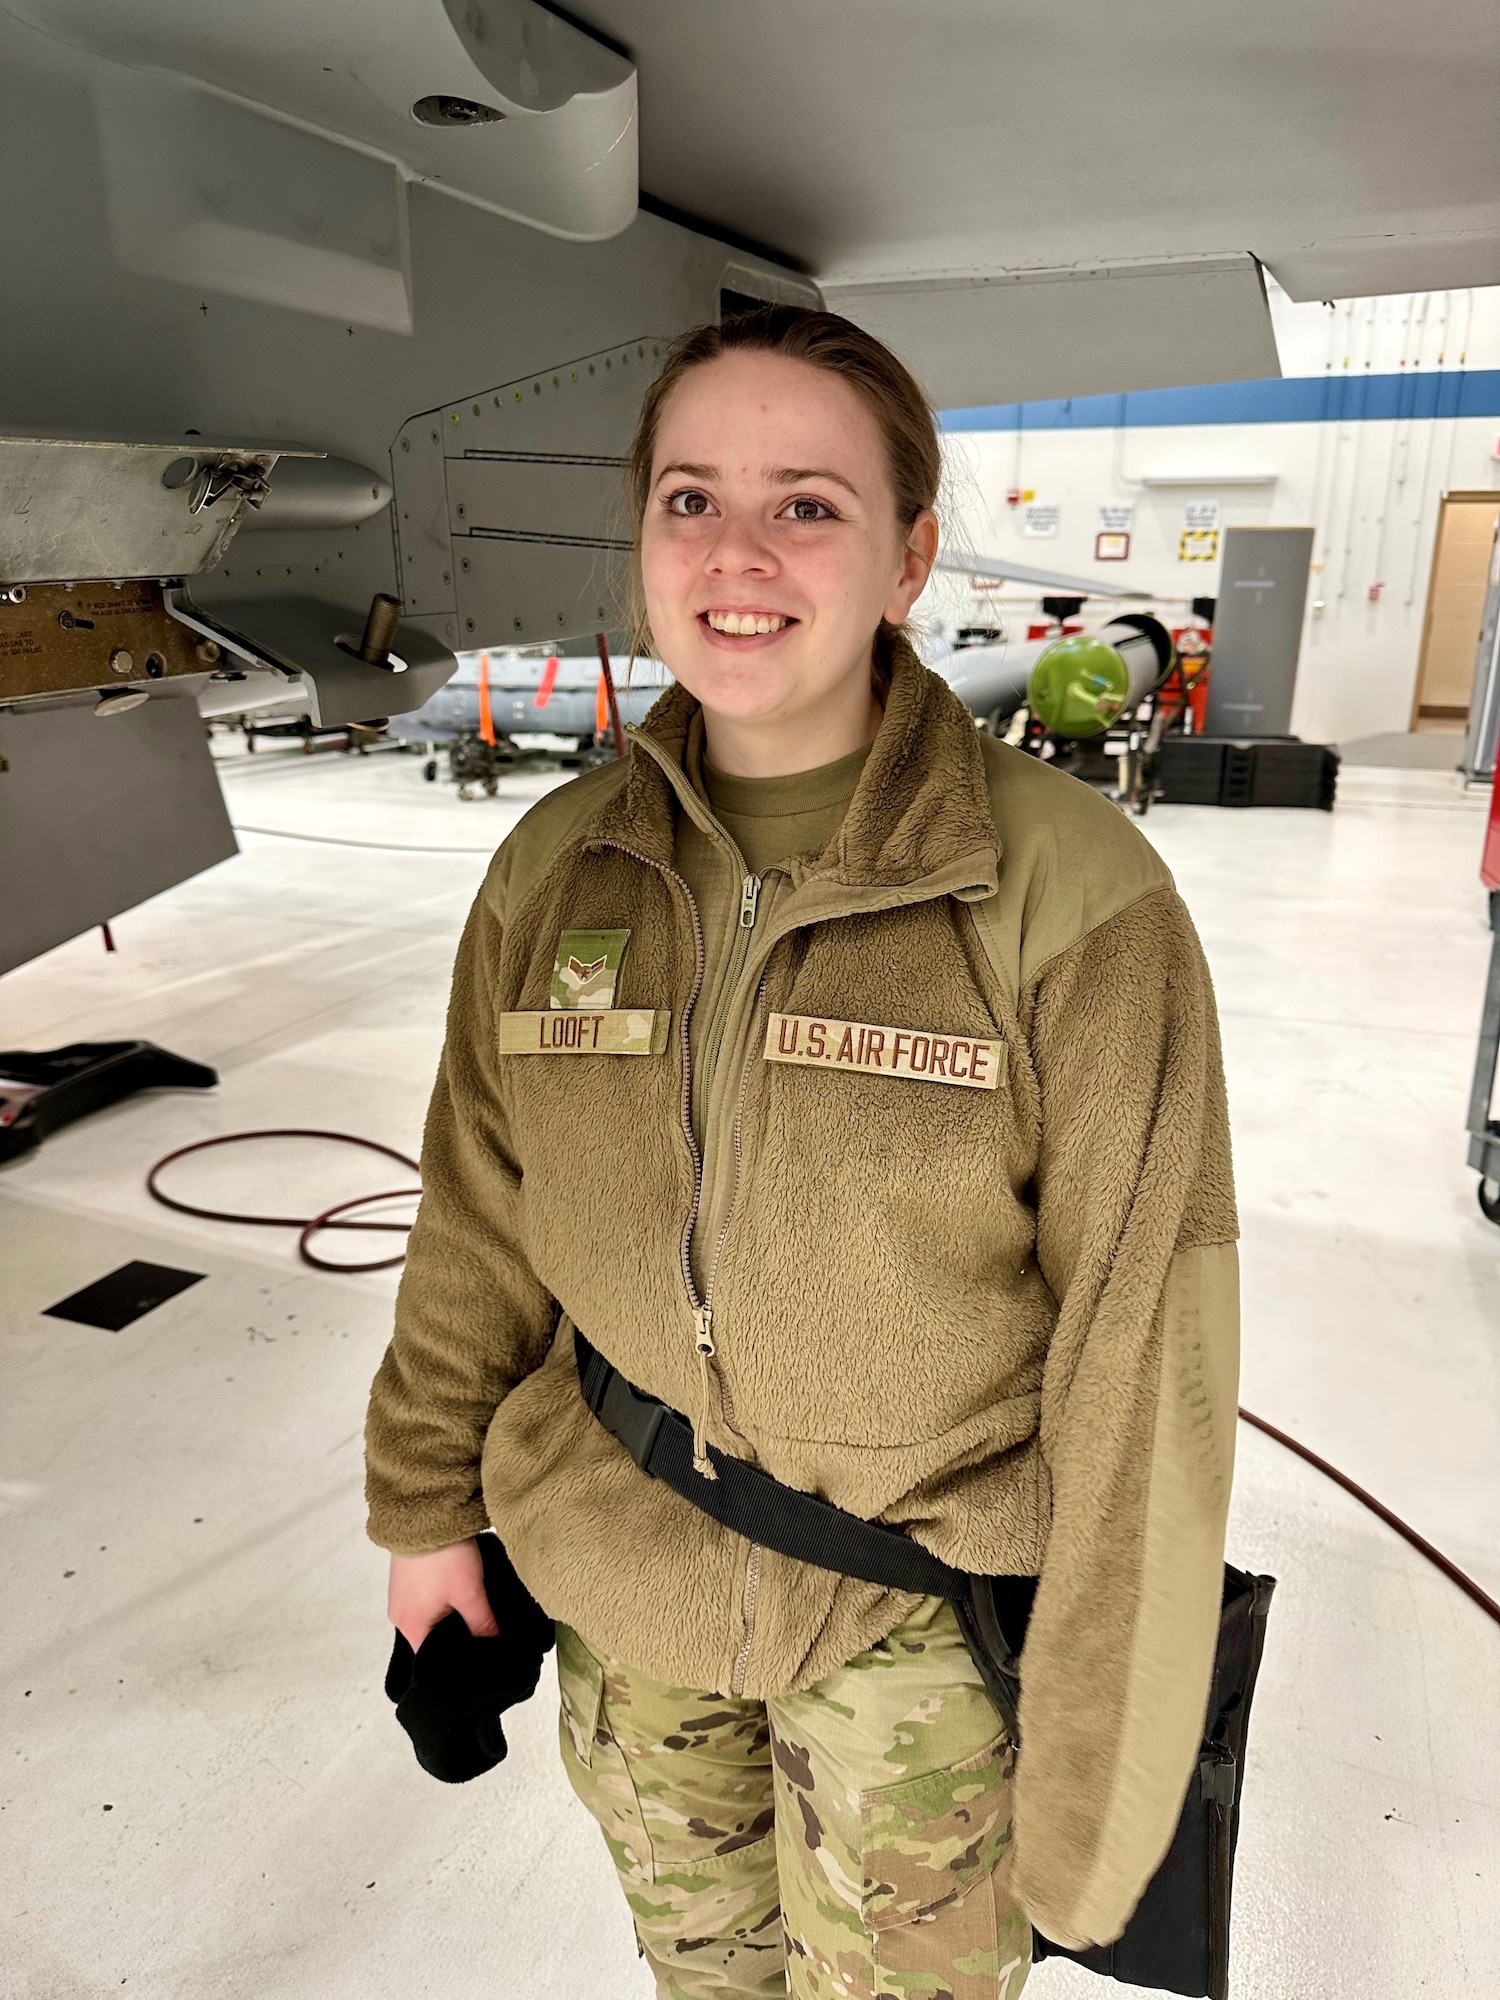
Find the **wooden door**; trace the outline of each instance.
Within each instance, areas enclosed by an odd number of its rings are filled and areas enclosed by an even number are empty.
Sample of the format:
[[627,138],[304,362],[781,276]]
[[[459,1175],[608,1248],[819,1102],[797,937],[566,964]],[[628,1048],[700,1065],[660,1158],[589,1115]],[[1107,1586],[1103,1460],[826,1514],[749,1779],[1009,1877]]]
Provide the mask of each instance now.
[[1460,726],[1467,718],[1496,521],[1500,514],[1500,494],[1453,493],[1444,500],[1436,538],[1415,695],[1410,725],[1413,730]]

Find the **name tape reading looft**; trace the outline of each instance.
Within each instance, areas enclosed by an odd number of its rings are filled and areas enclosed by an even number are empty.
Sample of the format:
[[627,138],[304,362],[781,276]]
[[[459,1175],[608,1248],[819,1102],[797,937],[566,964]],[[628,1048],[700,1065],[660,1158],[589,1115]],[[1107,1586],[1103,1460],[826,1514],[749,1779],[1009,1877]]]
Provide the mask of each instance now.
[[995,1090],[1005,1074],[1005,1045],[999,1041],[827,1019],[773,1013],[769,1019],[764,1055],[768,1061],[845,1069],[915,1080],[955,1084],[974,1089]]
[[591,1011],[567,1009],[502,1013],[498,1023],[499,1053],[510,1055],[603,1055],[660,1056],[665,1050],[671,1016],[670,1009],[624,1009]]

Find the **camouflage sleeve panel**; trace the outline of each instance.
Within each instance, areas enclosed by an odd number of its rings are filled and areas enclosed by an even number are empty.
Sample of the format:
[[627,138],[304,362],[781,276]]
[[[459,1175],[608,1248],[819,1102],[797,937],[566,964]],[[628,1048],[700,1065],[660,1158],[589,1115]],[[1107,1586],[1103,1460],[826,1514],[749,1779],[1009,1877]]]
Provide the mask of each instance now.
[[1175,893],[1165,887],[1134,902],[1045,967],[1022,1006],[1041,1099],[1037,1259],[1060,1308],[1043,1378],[1042,1447],[1053,1496],[1048,1544],[1023,1662],[1017,1800],[1017,1888],[1038,1929],[1065,1946],[1104,1942],[1118,1935],[1167,1846],[1196,1757],[1213,1649],[1234,1428],[1237,1331],[1232,1181],[1211,987],[1192,924]]
[[423,1137],[423,1194],[398,1292],[394,1335],[372,1386],[366,1430],[366,1486],[371,1540],[397,1553],[422,1553],[465,1538],[489,1525],[480,1491],[480,1454],[494,1411],[509,1389],[543,1360],[552,1336],[555,1304],[532,1272],[519,1243],[516,1221],[520,1182],[499,1093],[494,987],[508,859],[503,849],[471,909],[455,964],[445,1044]]

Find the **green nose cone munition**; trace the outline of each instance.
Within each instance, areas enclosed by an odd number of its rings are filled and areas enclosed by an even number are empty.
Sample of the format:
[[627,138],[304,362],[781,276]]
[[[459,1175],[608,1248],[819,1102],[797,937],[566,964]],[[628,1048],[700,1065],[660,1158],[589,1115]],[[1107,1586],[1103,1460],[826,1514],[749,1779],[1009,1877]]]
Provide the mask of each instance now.
[[1049,730],[1066,737],[1087,737],[1105,731],[1129,702],[1131,691],[1129,667],[1119,651],[1101,638],[1080,634],[1059,639],[1037,658],[1030,677],[1028,696],[1031,709]]

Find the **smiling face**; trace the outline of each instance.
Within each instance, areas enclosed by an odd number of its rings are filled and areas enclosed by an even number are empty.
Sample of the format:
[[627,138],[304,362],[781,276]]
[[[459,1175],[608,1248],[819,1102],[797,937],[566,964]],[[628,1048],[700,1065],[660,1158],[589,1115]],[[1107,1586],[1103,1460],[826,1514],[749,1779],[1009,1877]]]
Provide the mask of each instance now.
[[936,518],[925,509],[909,527],[898,520],[882,428],[865,398],[830,370],[770,352],[734,351],[690,369],[666,398],[658,424],[641,539],[642,578],[651,631],[662,660],[703,706],[710,759],[719,769],[753,776],[807,769],[846,754],[872,738],[881,713],[871,689],[872,644],[879,621],[902,622],[925,583],[937,548]]

